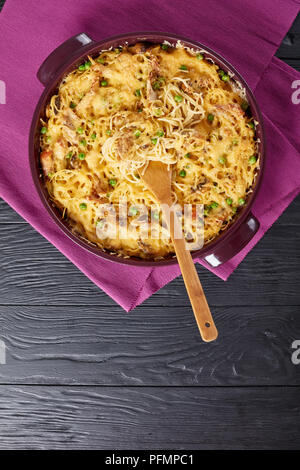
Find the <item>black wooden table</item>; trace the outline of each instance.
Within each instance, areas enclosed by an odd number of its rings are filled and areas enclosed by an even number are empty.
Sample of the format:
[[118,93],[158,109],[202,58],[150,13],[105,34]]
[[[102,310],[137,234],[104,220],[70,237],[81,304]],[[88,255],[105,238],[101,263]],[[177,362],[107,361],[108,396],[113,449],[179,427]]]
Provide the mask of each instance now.
[[[300,222],[299,218],[300,200],[299,196],[251,252],[226,283],[201,267],[197,267],[219,330],[219,338],[215,343],[205,344],[200,340],[182,279],[177,278],[128,315],[91,282],[71,263],[2,201],[0,233],[0,337],[6,348],[6,364],[0,364],[0,449],[32,448],[105,449],[253,449],[300,448],[300,366],[291,362],[293,340],[300,340]],[[279,57],[300,71],[300,16],[278,51]]]

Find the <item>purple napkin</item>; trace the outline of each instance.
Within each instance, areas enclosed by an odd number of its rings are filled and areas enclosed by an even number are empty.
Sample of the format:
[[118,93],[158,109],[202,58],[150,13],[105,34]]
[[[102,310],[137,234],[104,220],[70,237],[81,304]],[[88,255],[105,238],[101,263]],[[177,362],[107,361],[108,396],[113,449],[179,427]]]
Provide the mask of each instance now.
[[260,222],[260,229],[251,242],[236,256],[220,267],[214,269],[200,262],[223,279],[227,278],[298,193],[300,186],[300,129],[299,114],[300,106],[292,103],[292,82],[300,79],[300,74],[274,57],[275,52],[300,9],[300,0],[213,0],[209,1],[159,0],[101,0],[61,1],[7,0],[0,15],[0,91],[6,83],[6,104],[0,104],[0,196],[45,237],[52,243],[95,283],[120,304],[128,312],[180,273],[178,266],[150,268],[138,268],[114,264],[96,257],[77,246],[64,235],[52,220],[39,201],[30,175],[27,152],[29,128],[35,106],[43,89],[36,77],[36,72],[42,62],[53,49],[68,38],[80,32],[85,32],[95,40],[126,32],[151,30],[172,32],[200,41],[220,53],[239,70],[255,93],[264,116],[267,139],[267,160],[265,177],[257,200],[252,210]]

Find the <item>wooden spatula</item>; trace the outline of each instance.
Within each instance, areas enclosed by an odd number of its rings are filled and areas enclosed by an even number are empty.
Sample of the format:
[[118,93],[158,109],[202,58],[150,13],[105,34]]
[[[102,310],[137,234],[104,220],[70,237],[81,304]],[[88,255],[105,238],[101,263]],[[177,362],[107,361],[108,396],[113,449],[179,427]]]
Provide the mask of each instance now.
[[[178,224],[178,220],[173,211],[170,211],[170,217],[165,217],[169,224],[170,235],[174,245],[177,258],[194,313],[196,320],[202,339],[207,342],[215,340],[218,334],[196,270],[190,253],[185,247],[185,241],[183,237],[179,238],[174,238],[174,231],[176,227],[177,234]],[[141,170],[139,175],[147,188],[153,193],[157,200],[162,205],[172,205],[171,187],[171,173],[168,169],[167,165],[160,162],[150,161],[145,171]]]

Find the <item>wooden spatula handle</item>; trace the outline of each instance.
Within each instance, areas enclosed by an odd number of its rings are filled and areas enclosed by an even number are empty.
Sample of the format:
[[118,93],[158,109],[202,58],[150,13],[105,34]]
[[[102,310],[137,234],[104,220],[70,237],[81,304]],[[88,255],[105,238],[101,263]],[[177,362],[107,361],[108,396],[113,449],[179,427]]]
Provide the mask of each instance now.
[[[178,224],[178,219],[174,216],[174,212],[171,212],[170,217],[170,232],[174,245],[177,258],[193,310],[200,333],[203,340],[207,342],[215,340],[219,336],[215,325],[200,281],[190,252],[186,249],[184,238],[174,238],[174,225]],[[180,233],[177,230],[176,233]]]

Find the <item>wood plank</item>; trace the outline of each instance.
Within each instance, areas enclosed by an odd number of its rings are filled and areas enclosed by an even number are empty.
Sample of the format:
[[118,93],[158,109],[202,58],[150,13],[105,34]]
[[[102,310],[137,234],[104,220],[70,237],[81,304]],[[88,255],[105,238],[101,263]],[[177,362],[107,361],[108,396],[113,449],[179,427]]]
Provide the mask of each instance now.
[[300,385],[300,367],[293,364],[291,360],[293,340],[300,339],[300,316],[299,307],[231,307],[215,308],[213,312],[219,332],[218,340],[209,344],[201,342],[190,307],[143,307],[127,315],[116,308],[80,307],[48,307],[0,307],[0,339],[6,344],[6,364],[0,367],[0,383],[49,384],[72,384],[133,385],[137,386],[154,385],[166,386],[177,385],[223,385]]
[[[0,304],[34,304],[38,305],[85,304],[111,306],[115,303],[87,278],[59,252],[28,225],[20,224],[5,224],[0,226]],[[251,298],[251,305],[300,305],[300,293],[299,289],[300,277],[299,265],[300,259],[300,232],[298,226],[277,222],[249,254],[226,283],[201,266],[197,268],[210,305],[247,305]],[[146,305],[187,305],[187,298],[181,276],[147,300]],[[286,221],[290,219],[284,215]],[[293,222],[297,223],[296,217]]]
[[300,442],[299,425],[300,413],[299,388],[216,388],[212,394],[211,389],[201,388],[126,388],[66,387],[25,387],[0,386],[0,397],[2,411],[0,417],[0,449],[114,449],[146,450],[161,449],[177,450],[184,449],[299,449]]

